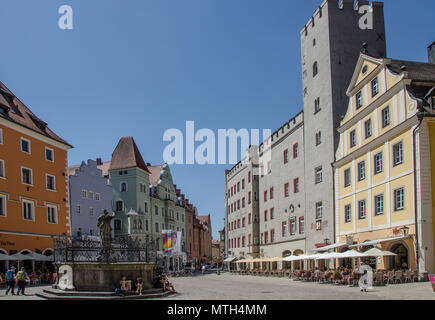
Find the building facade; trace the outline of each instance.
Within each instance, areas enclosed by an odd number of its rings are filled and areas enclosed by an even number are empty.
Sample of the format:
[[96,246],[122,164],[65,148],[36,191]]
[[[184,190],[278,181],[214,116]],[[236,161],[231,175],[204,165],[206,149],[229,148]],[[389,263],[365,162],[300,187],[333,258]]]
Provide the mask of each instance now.
[[305,189],[307,193],[305,206],[306,214],[306,251],[308,252],[334,239],[334,212],[333,173],[331,165],[334,161],[335,153],[338,143],[338,135],[335,130],[339,125],[341,116],[345,113],[347,104],[346,90],[350,81],[363,44],[365,42],[370,53],[377,56],[386,56],[386,50],[383,3],[372,1],[373,29],[360,29],[359,22],[361,16],[358,11],[359,6],[369,4],[368,1],[338,0],[324,0],[300,32],[301,44],[303,101],[304,105],[304,129]]
[[68,202],[67,153],[72,146],[51,131],[45,122],[40,119],[0,82],[0,252],[6,254],[22,253],[27,254],[33,252],[52,255],[55,236],[71,234],[70,210]]
[[246,158],[237,164],[230,170],[226,170],[225,182],[226,192],[225,204],[226,216],[225,221],[226,223],[227,255],[231,257],[243,258],[252,257],[257,257],[260,255],[259,210],[259,202],[258,147],[249,147]]
[[157,240],[158,250],[163,251],[162,234],[163,230],[179,231],[182,235],[181,250],[185,252],[185,210],[177,196],[171,173],[168,165],[151,166],[145,163],[132,137],[123,137],[119,142],[113,153],[109,171],[110,180],[113,190],[113,198],[115,215],[114,224],[115,237],[124,235],[128,235],[145,240]]
[[[265,163],[260,160],[259,197],[259,205],[260,253],[266,257],[281,257],[305,252],[305,208],[304,165],[304,149],[303,113],[300,112],[275,132],[259,147],[259,153],[260,159],[270,159]],[[270,153],[271,157],[262,157],[265,153]]]
[[395,257],[373,259],[372,264],[378,269],[399,269],[405,266],[413,270],[419,270],[420,277],[425,278],[428,272],[434,273],[434,230],[433,215],[435,150],[435,97],[435,64],[404,61],[382,58],[375,58],[366,54],[361,54],[347,92],[349,99],[347,112],[339,128],[340,140],[334,165],[335,176],[336,242],[365,250],[373,246],[379,246],[383,249],[397,253]]
[[84,236],[98,236],[98,229],[97,225],[98,216],[105,210],[112,214],[112,199],[113,191],[108,179],[103,176],[102,170],[98,168],[99,164],[96,160],[88,160],[87,163],[83,162],[80,166],[71,166],[68,168],[69,184],[69,192],[71,212],[71,224],[72,236],[76,238],[81,238]]

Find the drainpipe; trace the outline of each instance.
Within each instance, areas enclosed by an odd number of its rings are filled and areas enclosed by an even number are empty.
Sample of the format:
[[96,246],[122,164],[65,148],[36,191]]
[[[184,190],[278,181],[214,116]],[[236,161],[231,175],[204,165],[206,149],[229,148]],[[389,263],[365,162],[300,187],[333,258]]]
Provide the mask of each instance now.
[[416,148],[416,131],[418,130],[422,123],[424,117],[424,113],[420,112],[417,113],[417,118],[419,122],[416,128],[414,128],[413,133],[413,150],[414,172],[414,197],[415,219],[415,228],[416,246],[417,270],[418,276],[419,281],[420,279],[420,257],[419,234],[419,228],[418,215],[417,192],[417,174],[416,165],[417,161]]

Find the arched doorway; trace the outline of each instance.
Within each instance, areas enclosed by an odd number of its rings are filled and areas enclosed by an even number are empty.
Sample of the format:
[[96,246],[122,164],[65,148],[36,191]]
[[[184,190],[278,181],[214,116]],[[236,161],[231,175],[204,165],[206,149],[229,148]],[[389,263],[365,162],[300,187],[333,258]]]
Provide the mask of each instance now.
[[[293,270],[299,270],[303,269],[303,260],[297,260],[293,262]],[[298,256],[303,255],[304,252],[302,250],[298,249],[293,252],[293,255]]]
[[[282,261],[282,265],[283,269],[290,269],[291,267],[291,262],[286,261]],[[291,256],[292,254],[290,250],[287,250],[282,252],[282,256],[283,258]]]
[[409,250],[407,246],[402,242],[396,242],[392,244],[391,243],[389,250],[390,251],[396,254],[396,256],[392,256],[388,258],[389,262],[388,265],[390,270],[408,269],[409,267]]

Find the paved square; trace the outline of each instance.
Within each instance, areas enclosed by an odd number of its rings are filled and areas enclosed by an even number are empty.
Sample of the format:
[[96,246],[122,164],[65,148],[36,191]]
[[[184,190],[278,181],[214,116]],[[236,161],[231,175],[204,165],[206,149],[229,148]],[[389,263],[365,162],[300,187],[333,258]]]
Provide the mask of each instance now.
[[[177,300],[317,300],[321,299],[344,300],[389,300],[393,299],[402,300],[435,300],[435,295],[429,282],[400,284],[374,288],[372,292],[364,293],[360,292],[358,287],[335,286],[328,284],[321,284],[295,281],[285,278],[243,276],[224,273],[220,275],[212,274],[187,277],[170,278],[179,294],[162,299]],[[34,293],[41,292],[45,287],[27,287],[27,296],[5,296],[5,289],[0,289],[0,300],[41,300]]]

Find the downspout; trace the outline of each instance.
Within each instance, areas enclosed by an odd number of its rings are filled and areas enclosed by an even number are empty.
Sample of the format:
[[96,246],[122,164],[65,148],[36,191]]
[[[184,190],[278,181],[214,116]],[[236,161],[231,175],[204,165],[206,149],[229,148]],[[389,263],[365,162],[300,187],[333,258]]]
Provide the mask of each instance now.
[[424,117],[424,112],[417,112],[417,118],[419,122],[417,126],[413,130],[413,150],[414,172],[414,197],[415,219],[415,226],[416,248],[416,259],[418,279],[420,280],[420,258],[419,235],[419,229],[418,214],[417,191],[417,174],[416,165],[417,161],[416,148],[416,132],[421,125]]

